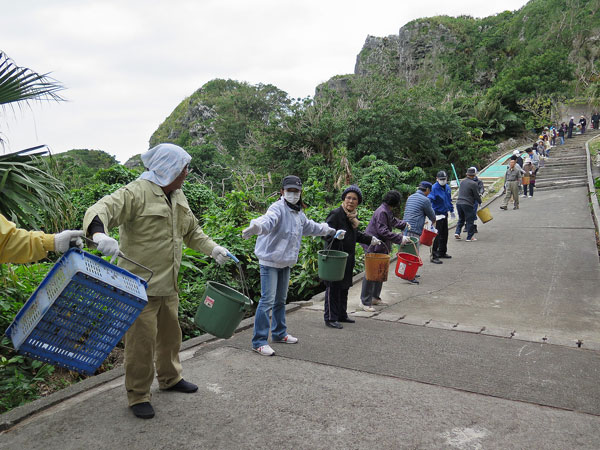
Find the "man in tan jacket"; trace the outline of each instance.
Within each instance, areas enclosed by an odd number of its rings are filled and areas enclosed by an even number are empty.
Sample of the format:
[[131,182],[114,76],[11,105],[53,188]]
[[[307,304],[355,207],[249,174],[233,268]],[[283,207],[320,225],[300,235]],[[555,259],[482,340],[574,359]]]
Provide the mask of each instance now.
[[[181,188],[186,177],[191,156],[181,148],[172,144],[160,144],[142,155],[142,160],[147,170],[138,179],[100,200],[86,211],[83,227],[96,243],[100,252],[115,259],[121,250],[129,258],[153,270],[154,274],[147,287],[148,303],[125,336],[125,384],[130,408],[137,417],[148,419],[154,417],[154,410],[151,404],[150,387],[154,378],[155,365],[160,390],[190,393],[198,390],[197,386],[183,379],[179,353],[182,337],[178,316],[179,299],[177,281],[182,255],[182,247],[184,243],[189,247],[212,256],[221,265],[227,261],[228,251],[214,242],[202,231],[196,218],[191,211]],[[140,277],[147,276],[142,269],[122,259],[117,264]],[[113,228],[119,226],[120,243],[106,234]]]

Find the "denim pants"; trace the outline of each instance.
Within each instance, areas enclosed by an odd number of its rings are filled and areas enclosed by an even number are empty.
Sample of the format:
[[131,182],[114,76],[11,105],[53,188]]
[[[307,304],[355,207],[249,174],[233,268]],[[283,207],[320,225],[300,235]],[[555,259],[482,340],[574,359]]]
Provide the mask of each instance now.
[[560,136],[560,145],[564,145],[565,141],[564,140],[564,136]]
[[[252,341],[253,349],[267,344],[269,329],[271,329],[271,335],[273,340],[282,340],[287,334],[287,330],[285,318],[285,308],[290,276],[290,267],[278,268],[260,265],[261,291],[261,297],[255,314],[254,331]],[[272,317],[269,317],[270,312]]]
[[462,227],[466,224],[467,239],[471,239],[473,237],[474,231],[473,227],[475,218],[475,214],[474,209],[472,206],[465,204],[457,204],[456,206],[459,218],[456,228],[455,233],[456,235],[460,235],[462,231]]
[[368,281],[365,276],[362,281],[361,296],[361,300],[362,304],[368,306],[372,306],[372,302],[373,298],[380,298],[383,282],[373,281]]

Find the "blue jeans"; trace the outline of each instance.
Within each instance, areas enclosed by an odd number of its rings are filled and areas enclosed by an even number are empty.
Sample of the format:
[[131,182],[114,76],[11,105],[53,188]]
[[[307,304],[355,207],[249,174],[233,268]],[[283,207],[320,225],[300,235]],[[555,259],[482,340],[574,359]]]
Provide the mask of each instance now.
[[[269,329],[271,329],[271,335],[273,340],[282,340],[287,334],[287,330],[285,318],[285,308],[290,276],[290,267],[278,268],[260,265],[261,291],[261,297],[256,311],[254,325],[254,331],[252,341],[253,349],[267,344]],[[269,316],[272,310],[272,322]]]
[[565,141],[564,140],[564,136],[560,136],[560,145],[564,145]]

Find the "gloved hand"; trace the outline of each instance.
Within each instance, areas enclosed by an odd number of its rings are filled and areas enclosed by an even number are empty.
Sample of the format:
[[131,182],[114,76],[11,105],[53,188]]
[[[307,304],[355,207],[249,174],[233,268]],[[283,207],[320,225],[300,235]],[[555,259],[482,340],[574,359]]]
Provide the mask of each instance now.
[[339,240],[343,240],[345,237],[346,231],[344,230],[336,230],[334,237]]
[[228,250],[223,247],[219,246],[217,246],[212,250],[211,255],[211,257],[220,265],[221,265],[225,264],[228,260],[229,259],[228,254]]
[[405,236],[403,236],[402,239],[402,245],[404,245],[408,244],[412,242],[410,238],[411,237]]
[[451,220],[457,219],[456,218],[456,216],[454,212],[451,212],[450,214]]
[[371,241],[370,245],[373,246],[379,245],[383,242],[376,237],[374,235],[371,240]]
[[120,253],[118,241],[103,233],[98,232],[93,235],[93,240],[97,245],[97,249],[104,255],[112,257],[110,261],[112,264]]
[[411,230],[411,226],[407,221],[406,224],[405,230],[409,231]]
[[254,235],[256,235],[260,233],[261,229],[259,225],[252,221],[251,220],[249,227],[245,228],[242,232],[242,238],[247,239]]
[[84,231],[78,230],[66,230],[54,235],[54,243],[55,251],[59,253],[65,253],[69,248],[72,241],[78,248],[83,248],[83,241],[82,237],[85,235]]

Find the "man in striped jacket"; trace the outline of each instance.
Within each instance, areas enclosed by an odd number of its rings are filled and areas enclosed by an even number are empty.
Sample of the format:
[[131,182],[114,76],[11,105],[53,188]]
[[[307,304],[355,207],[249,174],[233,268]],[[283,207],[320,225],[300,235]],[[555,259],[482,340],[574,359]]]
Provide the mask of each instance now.
[[[408,223],[406,235],[411,236],[420,237],[422,233],[426,217],[429,218],[434,226],[436,221],[436,216],[428,196],[431,192],[432,184],[426,181],[422,181],[419,186],[416,192],[408,197],[405,207],[403,220]],[[419,284],[418,280],[414,279],[410,281],[414,284]]]

